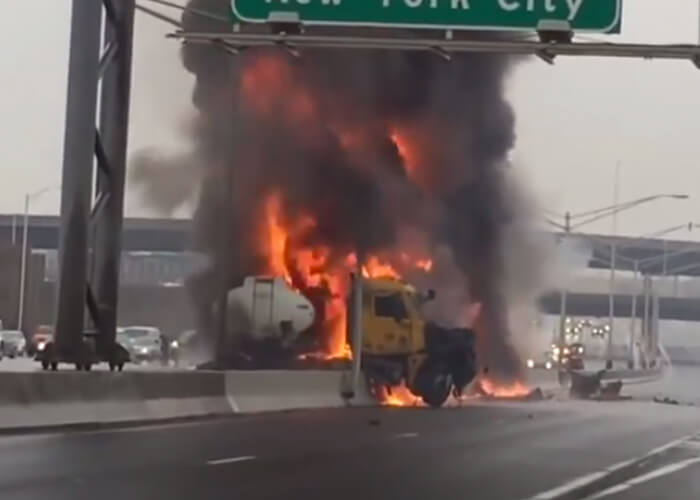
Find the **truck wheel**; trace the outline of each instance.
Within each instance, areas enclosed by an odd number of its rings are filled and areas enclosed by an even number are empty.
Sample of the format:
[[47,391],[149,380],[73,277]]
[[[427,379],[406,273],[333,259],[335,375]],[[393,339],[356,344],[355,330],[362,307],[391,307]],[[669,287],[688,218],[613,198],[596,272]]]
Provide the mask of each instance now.
[[442,365],[429,362],[425,362],[417,375],[417,384],[418,392],[425,403],[434,408],[439,408],[446,402],[451,392],[453,385],[452,377]]
[[116,368],[116,367],[115,363],[111,362],[109,362],[109,368],[110,372],[114,372]]
[[55,362],[51,362],[51,370],[53,371],[57,371],[58,367],[58,362],[54,361]]
[[121,372],[122,372],[124,367],[124,363],[119,363],[117,366],[118,371]]
[[91,371],[91,366],[93,366],[89,363],[85,364],[84,367],[85,371]]
[[42,360],[41,363],[42,368],[45,372],[46,371],[49,369],[49,362],[44,360]]

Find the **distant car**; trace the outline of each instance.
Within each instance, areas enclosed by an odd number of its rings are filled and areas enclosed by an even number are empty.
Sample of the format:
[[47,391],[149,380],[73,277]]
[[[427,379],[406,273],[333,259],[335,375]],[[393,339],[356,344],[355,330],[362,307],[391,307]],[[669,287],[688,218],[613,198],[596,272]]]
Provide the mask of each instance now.
[[533,369],[543,369],[550,370],[554,368],[555,364],[553,360],[551,351],[546,351],[541,357],[537,358],[529,358],[526,363],[528,368]]
[[0,349],[3,355],[12,358],[25,355],[26,353],[26,340],[24,335],[21,331],[15,330],[0,330]]
[[136,363],[156,361],[162,359],[161,332],[157,327],[141,326],[130,326],[128,327],[120,327],[117,333],[117,341],[125,347],[129,352],[132,361]]
[[49,325],[39,325],[32,336],[30,344],[28,349],[28,353],[34,355],[43,350],[48,343],[53,341],[54,332],[53,330],[53,326]]
[[528,360],[527,364],[529,368],[542,367],[542,363],[546,364],[545,368],[550,369],[555,368],[561,370],[579,370],[584,368],[583,357],[586,351],[582,343],[574,343],[561,346],[556,344],[552,344],[551,349],[546,352],[544,362],[539,363],[532,360]]
[[567,368],[571,370],[580,370],[584,369],[584,362],[585,348],[582,343],[573,343],[568,346]]

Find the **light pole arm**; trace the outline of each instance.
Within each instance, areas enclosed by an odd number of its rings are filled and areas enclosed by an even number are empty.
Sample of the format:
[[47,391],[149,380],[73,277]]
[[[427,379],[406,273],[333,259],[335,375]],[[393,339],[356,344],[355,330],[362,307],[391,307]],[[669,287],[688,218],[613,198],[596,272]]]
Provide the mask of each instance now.
[[[680,195],[658,195],[640,199],[604,209],[599,210],[597,215],[593,215],[586,219],[573,225],[571,229],[575,229],[630,209],[643,204],[660,199],[666,198],[681,199],[686,199],[688,196]],[[580,213],[576,216],[572,216],[571,218],[580,216]]]
[[623,210],[642,204],[659,199],[665,198],[678,199],[687,199],[689,195],[677,194],[659,194],[639,198],[631,201],[620,203],[597,209],[570,215],[572,219],[576,219],[590,217],[604,214],[608,216],[621,210]]

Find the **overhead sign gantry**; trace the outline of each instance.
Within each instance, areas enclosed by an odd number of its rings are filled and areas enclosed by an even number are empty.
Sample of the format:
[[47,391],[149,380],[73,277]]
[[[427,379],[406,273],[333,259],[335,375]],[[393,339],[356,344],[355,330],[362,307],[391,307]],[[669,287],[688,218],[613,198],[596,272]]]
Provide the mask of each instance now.
[[306,25],[316,25],[455,29],[490,30],[536,30],[545,22],[553,21],[567,23],[571,30],[604,33],[619,33],[623,0],[366,0],[231,0],[231,8],[235,22],[264,23],[294,19]]

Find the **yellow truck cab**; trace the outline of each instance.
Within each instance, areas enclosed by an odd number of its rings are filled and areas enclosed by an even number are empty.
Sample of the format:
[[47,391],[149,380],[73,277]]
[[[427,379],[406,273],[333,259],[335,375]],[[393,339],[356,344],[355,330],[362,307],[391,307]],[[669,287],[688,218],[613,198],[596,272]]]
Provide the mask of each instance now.
[[362,326],[365,333],[363,337],[363,353],[372,355],[399,354],[407,355],[423,351],[425,347],[425,338],[424,333],[425,323],[420,311],[419,299],[414,288],[397,280],[385,279],[365,280],[363,291],[363,305]]
[[449,329],[425,320],[422,310],[422,305],[435,297],[434,291],[422,295],[412,286],[399,280],[383,278],[363,280],[362,328],[363,332],[362,353],[362,365],[371,389],[383,386],[390,391],[392,387],[405,384],[408,389],[431,406],[441,406],[452,392],[459,393],[476,375],[473,331],[466,329]]

